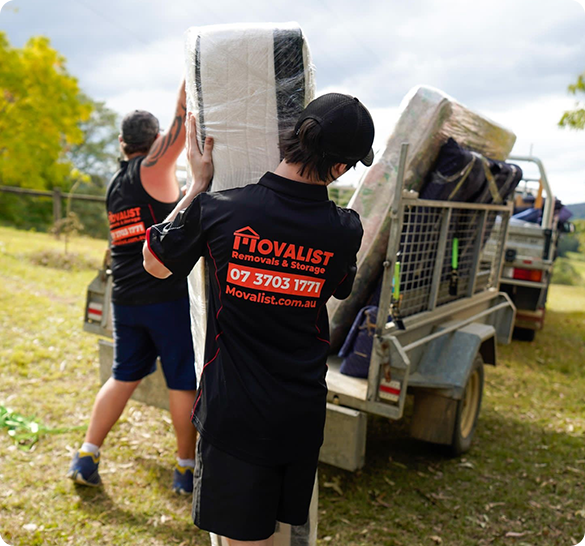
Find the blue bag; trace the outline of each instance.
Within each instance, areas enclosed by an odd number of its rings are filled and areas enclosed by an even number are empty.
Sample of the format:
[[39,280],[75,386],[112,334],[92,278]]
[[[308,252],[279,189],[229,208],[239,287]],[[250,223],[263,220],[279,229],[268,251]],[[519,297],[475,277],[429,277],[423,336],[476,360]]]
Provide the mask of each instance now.
[[342,347],[339,352],[339,356],[343,358],[340,369],[340,373],[350,376],[362,378],[368,378],[370,360],[372,351],[376,325],[376,319],[378,311],[378,306],[369,306],[361,309],[353,323],[348,335]]

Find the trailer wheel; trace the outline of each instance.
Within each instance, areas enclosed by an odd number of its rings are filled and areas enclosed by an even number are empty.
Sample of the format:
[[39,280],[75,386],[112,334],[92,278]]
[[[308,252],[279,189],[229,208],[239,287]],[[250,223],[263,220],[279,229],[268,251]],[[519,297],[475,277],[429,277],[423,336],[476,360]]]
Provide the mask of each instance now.
[[515,327],[513,334],[514,339],[521,341],[531,342],[535,340],[536,330],[531,329],[527,328]]
[[480,355],[477,355],[472,366],[462,399],[457,402],[456,416],[451,449],[454,455],[459,455],[466,452],[470,449],[476,427],[481,405],[484,382],[484,374],[483,361]]

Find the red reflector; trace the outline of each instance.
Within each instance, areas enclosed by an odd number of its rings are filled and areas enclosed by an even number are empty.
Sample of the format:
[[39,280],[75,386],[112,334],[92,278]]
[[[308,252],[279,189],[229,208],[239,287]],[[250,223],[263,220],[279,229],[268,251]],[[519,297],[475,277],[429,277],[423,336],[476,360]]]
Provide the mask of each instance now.
[[514,272],[513,277],[514,279],[530,281],[535,282],[540,282],[542,279],[542,271],[540,270],[528,269],[524,269],[514,268]]
[[388,386],[381,385],[380,388],[381,391],[391,394],[396,395],[400,395],[400,389],[393,388]]

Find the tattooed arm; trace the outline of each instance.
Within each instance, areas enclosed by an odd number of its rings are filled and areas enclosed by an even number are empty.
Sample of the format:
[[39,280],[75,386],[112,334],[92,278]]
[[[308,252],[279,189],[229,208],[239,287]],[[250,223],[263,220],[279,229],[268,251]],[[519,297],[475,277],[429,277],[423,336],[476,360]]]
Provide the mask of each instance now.
[[164,134],[156,139],[141,167],[141,177],[144,188],[151,196],[160,201],[171,202],[177,200],[179,193],[175,172],[175,164],[185,145],[185,134],[186,104],[185,81],[183,80],[180,85],[175,112],[170,127]]

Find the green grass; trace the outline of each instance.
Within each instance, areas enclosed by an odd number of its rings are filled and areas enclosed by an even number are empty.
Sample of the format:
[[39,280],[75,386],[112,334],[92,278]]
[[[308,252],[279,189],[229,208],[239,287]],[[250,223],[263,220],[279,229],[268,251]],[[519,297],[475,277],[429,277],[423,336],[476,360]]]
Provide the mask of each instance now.
[[585,286],[585,253],[581,252],[577,253],[578,252],[567,252],[567,258],[570,262],[574,269],[579,273],[581,277],[581,281],[580,285]]
[[[486,369],[486,384],[482,411],[472,451],[462,458],[449,458],[441,448],[408,438],[408,417],[396,423],[379,417],[369,420],[366,467],[354,474],[320,465],[319,543],[347,546],[435,545],[464,546],[501,545],[530,546],[570,546],[579,542],[585,533],[585,372],[585,288],[553,285],[550,291],[545,330],[538,333],[535,343],[518,342],[499,348],[499,367]],[[105,486],[99,491],[77,488],[64,477],[72,452],[83,438],[81,431],[43,435],[30,451],[19,450],[5,430],[0,429],[0,536],[13,546],[50,545],[208,545],[208,536],[190,524],[190,499],[174,496],[169,489],[175,447],[171,424],[167,413],[132,401],[107,440],[101,467]],[[0,403],[51,428],[67,428],[86,424],[99,384],[97,338],[82,331],[82,314],[86,288],[96,272],[91,269],[64,270],[38,265],[33,256],[41,252],[62,252],[62,243],[46,235],[0,228]],[[98,264],[102,259],[105,242],[75,238],[69,250]]]

